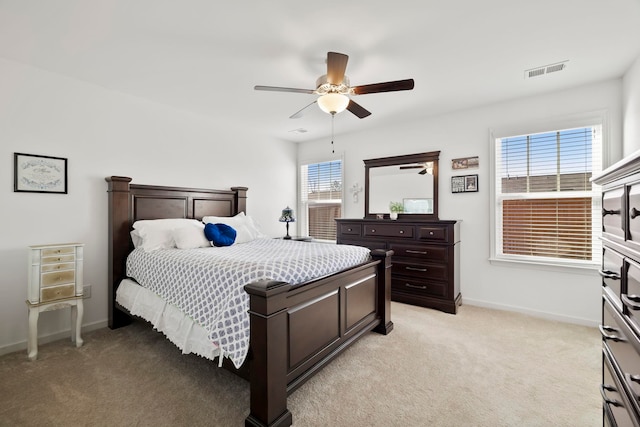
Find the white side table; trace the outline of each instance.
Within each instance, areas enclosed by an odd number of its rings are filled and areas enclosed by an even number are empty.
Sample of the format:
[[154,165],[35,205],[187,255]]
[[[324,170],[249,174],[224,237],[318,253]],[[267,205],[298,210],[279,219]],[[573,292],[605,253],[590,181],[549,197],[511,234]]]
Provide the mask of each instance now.
[[26,301],[29,311],[28,358],[34,361],[37,357],[38,319],[41,312],[70,307],[72,324],[71,331],[71,338],[77,347],[82,346],[81,330],[83,311],[83,243],[66,243],[62,244],[29,246],[28,300]]

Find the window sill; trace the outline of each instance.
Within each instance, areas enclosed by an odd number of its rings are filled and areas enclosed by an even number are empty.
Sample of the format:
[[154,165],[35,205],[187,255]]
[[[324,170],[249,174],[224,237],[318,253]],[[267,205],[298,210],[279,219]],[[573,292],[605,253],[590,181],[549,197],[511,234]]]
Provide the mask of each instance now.
[[554,271],[572,274],[580,274],[597,276],[600,265],[598,264],[572,264],[568,263],[564,264],[556,263],[547,263],[543,261],[521,260],[501,258],[491,257],[488,261],[493,265],[506,267],[531,269],[549,271]]

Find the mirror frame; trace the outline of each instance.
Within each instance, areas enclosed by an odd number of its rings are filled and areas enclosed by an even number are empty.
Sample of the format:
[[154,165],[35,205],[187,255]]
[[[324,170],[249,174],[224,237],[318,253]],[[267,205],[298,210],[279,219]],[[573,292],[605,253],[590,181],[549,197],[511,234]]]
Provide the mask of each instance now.
[[[369,210],[370,174],[370,168],[409,164],[427,162],[433,162],[433,214],[406,214],[400,213],[397,219],[414,220],[438,220],[438,163],[440,151],[429,152],[372,159],[364,160],[365,166],[365,218],[369,218],[376,219],[380,213],[371,213]],[[389,214],[385,213],[384,218],[389,220]]]

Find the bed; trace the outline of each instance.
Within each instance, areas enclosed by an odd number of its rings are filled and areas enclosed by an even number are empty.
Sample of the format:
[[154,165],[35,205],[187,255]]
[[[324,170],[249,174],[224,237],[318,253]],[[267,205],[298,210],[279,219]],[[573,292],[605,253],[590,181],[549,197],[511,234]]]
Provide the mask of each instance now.
[[[264,279],[243,285],[249,300],[249,351],[244,363],[238,368],[225,357],[222,365],[250,381],[250,405],[249,414],[245,421],[245,426],[291,426],[293,418],[287,407],[287,396],[358,339],[371,331],[387,335],[394,327],[390,317],[390,285],[391,251],[372,250],[367,261],[333,274],[317,277],[300,284]],[[130,177],[111,176],[106,178],[108,186],[109,278],[108,305],[109,327],[113,329],[125,326],[132,322],[132,315],[116,301],[119,285],[127,279],[126,268],[128,256],[134,249],[130,234],[135,221],[171,218],[190,218],[199,220],[207,216],[232,217],[246,211],[247,187],[233,187],[229,190],[218,190],[133,184]]]

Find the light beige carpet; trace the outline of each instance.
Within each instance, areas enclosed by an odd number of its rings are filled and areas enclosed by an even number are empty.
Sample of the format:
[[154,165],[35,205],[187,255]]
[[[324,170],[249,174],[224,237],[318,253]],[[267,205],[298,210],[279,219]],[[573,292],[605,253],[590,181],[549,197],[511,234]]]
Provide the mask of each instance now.
[[[602,425],[599,390],[601,362],[600,337],[597,329],[544,320],[512,313],[462,305],[457,316],[392,302],[392,319],[396,327],[387,337],[373,333],[366,336],[289,397],[289,406],[296,427],[319,426],[555,426],[579,427]],[[76,349],[67,339],[40,346],[38,361],[27,361],[26,351],[0,356],[0,426],[242,426],[249,407],[248,383],[211,362],[192,355],[183,355],[169,342],[142,321],[114,331],[106,329],[85,334],[85,346]]]

